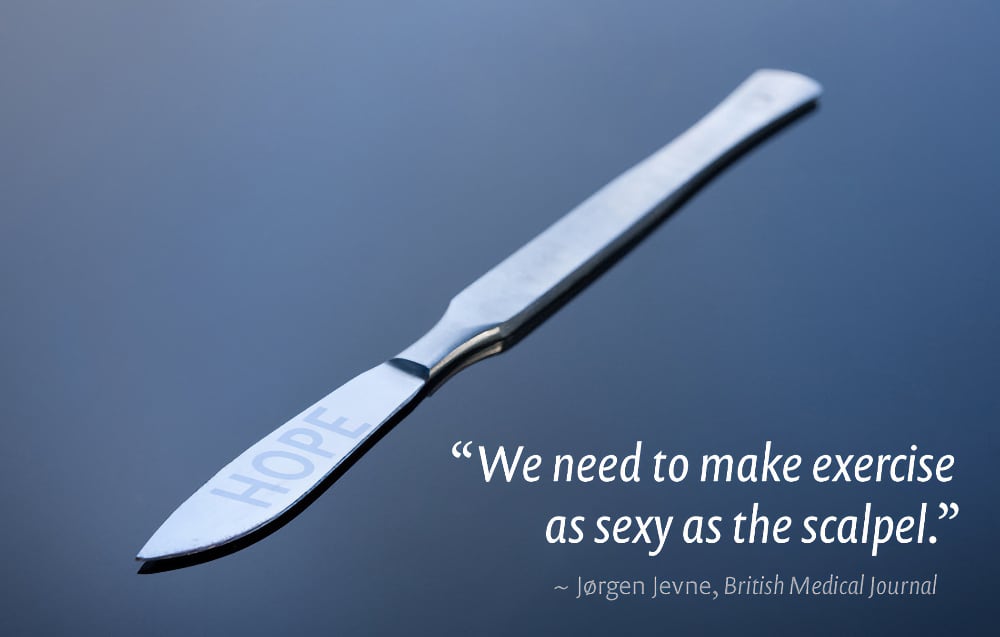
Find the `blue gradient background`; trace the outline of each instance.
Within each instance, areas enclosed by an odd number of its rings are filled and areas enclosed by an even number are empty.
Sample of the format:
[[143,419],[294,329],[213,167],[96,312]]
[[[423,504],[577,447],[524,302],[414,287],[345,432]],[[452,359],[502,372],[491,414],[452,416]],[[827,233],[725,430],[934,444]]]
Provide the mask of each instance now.
[[[996,5],[886,2],[498,3],[31,2],[7,1],[0,6],[0,495],[3,504],[0,629],[4,634],[739,634],[990,633],[996,574],[1000,321]],[[137,576],[131,557],[169,512],[236,453],[351,376],[403,349],[435,320],[453,294],[613,176],[682,131],[754,69],[771,66],[809,73],[826,86],[821,108],[729,169],[618,265],[510,352],[461,373],[422,405],[303,514],[262,542],[215,562],[154,576]],[[769,438],[784,452],[903,452],[911,445],[958,457],[949,485],[617,485],[487,484],[448,451],[455,440],[524,445],[539,453],[629,452],[638,438],[651,451],[756,453]],[[674,543],[655,559],[636,546],[548,546],[542,533],[550,515],[730,515],[757,502],[769,513],[794,515],[856,513],[866,501],[896,515],[952,499],[962,506],[956,521],[928,521],[937,545],[886,546],[874,560],[864,546],[690,546]],[[855,574],[891,577],[940,577],[937,597],[879,600],[779,598],[576,601],[551,587],[577,579]]]

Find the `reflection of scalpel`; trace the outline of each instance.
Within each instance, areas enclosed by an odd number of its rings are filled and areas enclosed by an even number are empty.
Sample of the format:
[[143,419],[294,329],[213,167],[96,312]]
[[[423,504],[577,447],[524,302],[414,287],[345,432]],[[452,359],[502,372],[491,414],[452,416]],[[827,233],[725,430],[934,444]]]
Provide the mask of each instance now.
[[463,367],[509,348],[636,244],[642,237],[712,177],[753,144],[814,105],[822,89],[814,80],[788,71],[761,70],[752,75],[710,113],[668,145],[614,180],[454,297],[443,317],[429,332],[395,358],[354,378],[261,440],[221,470],[172,513],[141,550],[136,559],[146,561],[141,571],[163,570],[218,557],[259,539],[293,517],[431,390]]

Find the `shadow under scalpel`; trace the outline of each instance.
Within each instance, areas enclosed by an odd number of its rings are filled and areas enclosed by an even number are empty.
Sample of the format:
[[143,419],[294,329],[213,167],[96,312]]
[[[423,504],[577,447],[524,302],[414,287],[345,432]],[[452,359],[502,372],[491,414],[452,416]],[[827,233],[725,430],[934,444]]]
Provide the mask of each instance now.
[[659,218],[618,249],[592,273],[566,291],[542,313],[488,352],[470,352],[463,360],[456,361],[433,381],[424,386],[416,396],[395,415],[381,426],[322,481],[293,506],[255,531],[225,544],[189,555],[145,561],[138,570],[141,575],[169,571],[211,561],[240,550],[270,535],[292,520],[328,489],[336,480],[353,466],[367,451],[386,435],[425,398],[436,390],[449,378],[467,365],[511,347],[562,307],[592,282],[598,278],[659,226],[716,176],[767,140],[792,123],[817,109],[817,102],[813,100],[771,124],[723,156],[696,182],[692,183],[672,200]]
[[354,465],[370,448],[376,444],[417,406],[427,395],[426,388],[422,388],[403,408],[379,427],[335,468],[332,472],[301,499],[281,514],[266,523],[260,528],[232,541],[209,549],[186,555],[143,562],[138,570],[138,574],[150,574],[174,570],[215,560],[245,548],[261,540],[278,530],[297,516],[328,489],[334,482]]

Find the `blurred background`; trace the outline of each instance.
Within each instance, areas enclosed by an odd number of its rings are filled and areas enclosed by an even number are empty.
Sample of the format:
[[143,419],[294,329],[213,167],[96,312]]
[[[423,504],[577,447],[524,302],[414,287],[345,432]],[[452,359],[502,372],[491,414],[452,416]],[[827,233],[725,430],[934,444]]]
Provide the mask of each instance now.
[[[299,2],[9,2],[0,5],[0,489],[5,512],[0,534],[0,629],[5,634],[514,634],[988,632],[996,568],[1000,285],[996,102],[997,7],[989,3],[794,2]],[[732,166],[626,258],[510,352],[462,372],[427,400],[303,513],[274,535],[231,556],[187,569],[140,577],[132,556],[172,510],[236,454],[345,380],[400,351],[434,322],[451,296],[614,176],[679,134],[760,66],[808,73],[826,88],[819,108]],[[955,479],[947,485],[787,485],[483,483],[473,464],[451,459],[455,441],[526,446],[536,453],[630,453],[639,439],[650,453],[757,453],[767,439],[784,453],[904,453],[914,443],[927,453],[956,455]],[[956,521],[928,521],[937,545],[886,545],[875,559],[863,545],[671,545],[653,559],[639,545],[547,545],[544,528],[551,515],[732,515],[758,502],[765,512],[795,516],[860,514],[865,502],[899,516],[941,500],[962,506]],[[936,597],[888,599],[808,598],[578,600],[552,587],[585,579],[751,576],[776,574],[939,578]]]

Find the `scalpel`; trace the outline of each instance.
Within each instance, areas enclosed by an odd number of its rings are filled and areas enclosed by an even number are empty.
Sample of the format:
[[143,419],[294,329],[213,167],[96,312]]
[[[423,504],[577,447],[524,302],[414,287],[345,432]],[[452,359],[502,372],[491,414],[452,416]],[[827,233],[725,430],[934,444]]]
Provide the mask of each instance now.
[[136,559],[146,562],[140,572],[170,569],[218,557],[259,539],[298,513],[428,393],[458,370],[510,347],[606,269],[723,168],[757,142],[814,106],[822,90],[816,81],[788,71],[762,70],[755,72],[701,120],[663,148],[619,176],[455,296],[440,321],[396,357],[352,379],[269,434],[222,469],[173,512],[140,550]]

